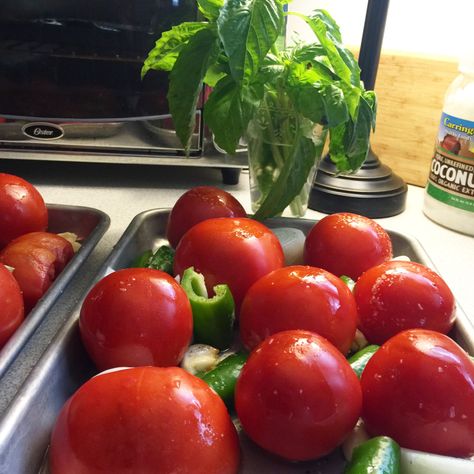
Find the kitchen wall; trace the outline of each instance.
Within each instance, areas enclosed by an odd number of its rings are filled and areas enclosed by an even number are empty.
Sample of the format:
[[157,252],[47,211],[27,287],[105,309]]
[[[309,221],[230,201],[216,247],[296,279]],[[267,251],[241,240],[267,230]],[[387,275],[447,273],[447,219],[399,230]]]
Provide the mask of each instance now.
[[[430,55],[457,59],[460,48],[473,42],[474,0],[451,0],[447,2],[443,0],[392,0],[389,4],[389,8],[384,37],[383,49],[395,51]],[[358,46],[361,40],[367,5],[367,0],[294,0],[289,4],[290,10],[308,13],[317,8],[323,8],[329,11],[341,28],[344,42],[351,46]],[[292,18],[289,23],[290,29],[302,29],[298,19]],[[305,29],[304,37],[310,38],[309,31]]]
[[[391,0],[389,7],[381,56],[375,88],[379,101],[376,131],[371,140],[373,148],[382,161],[409,183],[424,186],[427,178],[441,111],[445,90],[457,73],[458,57],[470,47],[474,55],[473,38],[474,0],[452,0],[448,3],[440,0]],[[357,53],[361,40],[368,0],[294,0],[290,5],[290,10],[308,13],[316,8],[323,8],[329,11],[341,28],[344,43]],[[289,33],[305,40],[312,40],[312,34],[298,18],[289,17]]]

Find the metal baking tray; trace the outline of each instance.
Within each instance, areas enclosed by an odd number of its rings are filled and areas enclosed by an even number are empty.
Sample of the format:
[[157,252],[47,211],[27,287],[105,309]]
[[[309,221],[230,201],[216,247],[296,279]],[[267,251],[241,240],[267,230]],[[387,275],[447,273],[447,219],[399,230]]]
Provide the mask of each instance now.
[[53,233],[72,232],[77,235],[82,246],[56,279],[45,294],[25,317],[24,321],[0,351],[0,378],[2,377],[41,322],[50,308],[57,299],[96,245],[109,226],[110,222],[110,217],[100,210],[86,207],[52,204],[47,204],[49,218],[48,231]]
[[[12,474],[47,474],[47,450],[51,431],[58,413],[65,402],[81,385],[97,372],[81,344],[77,322],[80,308],[80,302],[67,323],[57,335],[18,393],[0,423],[0,472]],[[166,243],[165,232],[169,211],[157,209],[144,212],[135,217],[97,274],[91,286],[110,272],[129,266],[136,257],[144,251]],[[306,463],[287,463],[265,454],[241,433],[242,459],[241,474],[341,474],[344,460],[338,449],[325,459]],[[395,255],[405,255],[414,261],[433,266],[420,244],[414,239],[398,232],[389,231],[392,240]],[[457,321],[452,336],[469,352],[474,353],[474,327],[463,312],[459,310]],[[307,233],[316,221],[285,218],[277,218],[265,222],[270,227],[296,227]]]

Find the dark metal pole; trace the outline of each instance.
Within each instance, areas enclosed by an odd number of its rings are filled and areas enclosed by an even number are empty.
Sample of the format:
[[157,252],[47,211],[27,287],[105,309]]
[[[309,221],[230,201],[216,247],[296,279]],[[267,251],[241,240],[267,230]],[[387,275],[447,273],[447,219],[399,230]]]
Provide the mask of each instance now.
[[361,69],[361,78],[364,83],[366,89],[370,90],[374,89],[375,83],[381,51],[385,27],[389,4],[389,0],[369,0],[368,2],[362,39],[361,43],[358,63]]
[[[324,157],[320,165],[310,195],[309,208],[326,213],[343,212],[352,212],[375,218],[396,215],[405,209],[407,186],[401,178],[392,172],[390,168],[382,163],[370,148],[367,158],[359,171],[352,175],[339,175],[329,156]],[[367,90],[373,90],[377,73],[389,4],[389,0],[368,0],[366,15],[358,62],[361,69],[361,78]]]

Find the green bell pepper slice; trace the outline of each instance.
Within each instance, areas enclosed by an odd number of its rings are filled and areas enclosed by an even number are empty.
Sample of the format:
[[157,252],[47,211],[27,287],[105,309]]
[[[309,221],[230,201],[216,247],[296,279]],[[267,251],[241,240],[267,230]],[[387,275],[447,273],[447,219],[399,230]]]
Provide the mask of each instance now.
[[148,250],[138,257],[133,266],[143,268],[150,268],[160,270],[165,272],[174,277],[173,273],[174,251],[172,248],[166,245],[162,245],[154,253],[150,250]]
[[355,448],[352,455],[352,458],[344,470],[344,474],[400,474],[400,447],[394,440],[386,436],[380,436],[368,440]]
[[207,344],[220,349],[226,349],[232,344],[234,337],[235,307],[234,300],[229,287],[225,284],[216,285],[213,289],[214,293],[214,297],[208,298],[204,276],[196,272],[192,266],[184,271],[180,283],[187,295],[191,305],[193,315],[194,335],[195,342]]
[[247,354],[241,352],[230,355],[224,359],[214,368],[208,372],[205,373],[198,376],[208,384],[223,400],[228,407],[233,405],[235,386],[241,371],[248,357]]
[[133,262],[132,267],[135,268],[146,268],[148,263],[151,258],[153,254],[152,250],[148,250],[143,253]]
[[348,359],[348,361],[358,377],[360,378],[365,367],[370,359],[375,353],[379,349],[379,345],[369,345],[357,352]]

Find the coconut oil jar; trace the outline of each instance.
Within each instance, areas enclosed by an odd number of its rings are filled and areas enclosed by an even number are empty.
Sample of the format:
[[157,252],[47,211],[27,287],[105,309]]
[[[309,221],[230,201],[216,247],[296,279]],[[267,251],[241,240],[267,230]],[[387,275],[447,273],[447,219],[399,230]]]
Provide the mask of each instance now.
[[437,137],[424,199],[424,212],[430,219],[450,229],[470,235],[474,235],[474,52],[472,55],[461,60],[459,64],[459,74],[450,85],[446,93]]

